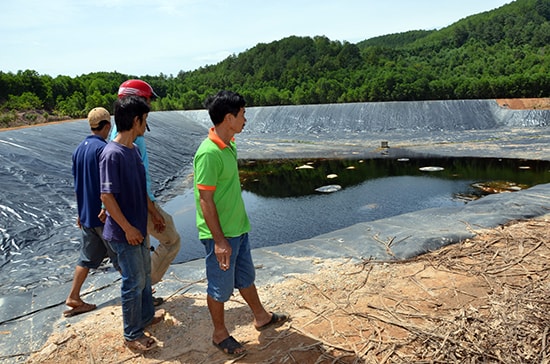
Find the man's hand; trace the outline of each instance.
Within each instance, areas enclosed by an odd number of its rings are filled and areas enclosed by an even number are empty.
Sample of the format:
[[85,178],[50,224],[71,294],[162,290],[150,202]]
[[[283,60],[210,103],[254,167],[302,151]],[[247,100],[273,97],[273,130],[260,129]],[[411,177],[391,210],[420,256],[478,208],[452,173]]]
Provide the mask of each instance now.
[[165,230],[166,226],[165,221],[163,217],[158,211],[155,207],[154,211],[150,212],[152,216],[152,220],[154,225],[154,228],[156,232],[161,233]]
[[106,210],[102,208],[100,211],[100,213],[98,215],[99,220],[103,223],[105,223],[107,215],[106,214]]
[[136,228],[132,226],[129,227],[125,233],[126,238],[129,244],[134,246],[137,245],[141,244],[144,240],[144,238],[139,229]]
[[231,246],[225,238],[219,242],[215,242],[215,246],[214,251],[217,259],[219,263],[220,269],[224,271],[228,270],[230,267],[230,259],[232,252]]

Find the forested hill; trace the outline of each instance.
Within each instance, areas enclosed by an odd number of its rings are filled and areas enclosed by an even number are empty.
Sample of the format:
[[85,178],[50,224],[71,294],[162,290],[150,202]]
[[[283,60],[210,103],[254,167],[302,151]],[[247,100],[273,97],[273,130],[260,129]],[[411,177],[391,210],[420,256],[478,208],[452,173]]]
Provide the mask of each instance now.
[[16,115],[16,110],[46,110],[49,115],[84,117],[90,108],[100,105],[110,109],[119,84],[129,77],[142,78],[150,83],[161,97],[152,105],[157,110],[200,109],[205,96],[221,89],[230,89],[244,94],[249,106],[381,101],[542,97],[550,97],[550,0],[517,0],[494,10],[470,16],[440,30],[415,30],[368,39],[356,44],[329,39],[323,36],[305,37],[292,36],[269,43],[261,43],[239,54],[231,56],[219,63],[175,75],[127,75],[114,72],[92,73],[76,77],[39,75],[33,70],[20,71],[16,74],[0,72],[0,104],[3,110],[0,126],[9,124]]

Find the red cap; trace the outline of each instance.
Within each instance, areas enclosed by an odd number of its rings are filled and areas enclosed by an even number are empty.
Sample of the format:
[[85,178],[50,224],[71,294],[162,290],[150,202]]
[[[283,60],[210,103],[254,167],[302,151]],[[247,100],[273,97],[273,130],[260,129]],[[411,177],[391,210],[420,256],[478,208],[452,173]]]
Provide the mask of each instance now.
[[131,95],[144,97],[149,99],[153,99],[159,97],[154,91],[152,87],[146,82],[141,80],[136,79],[132,79],[124,82],[120,85],[118,92],[118,97],[120,98]]

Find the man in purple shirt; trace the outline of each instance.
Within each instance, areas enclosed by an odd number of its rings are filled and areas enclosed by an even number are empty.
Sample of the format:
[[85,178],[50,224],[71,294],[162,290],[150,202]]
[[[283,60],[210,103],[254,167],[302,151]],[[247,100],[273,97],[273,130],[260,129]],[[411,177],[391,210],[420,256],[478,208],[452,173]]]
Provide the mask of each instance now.
[[155,313],[151,284],[151,261],[150,252],[146,243],[148,213],[152,214],[154,228],[161,231],[164,227],[164,220],[147,195],[145,169],[138,149],[134,142],[137,136],[141,136],[145,132],[147,119],[150,108],[143,98],[131,96],[115,101],[114,115],[118,134],[102,151],[100,162],[101,199],[107,211],[107,215],[103,235],[116,254],[122,277],[121,296],[125,345],[134,351],[147,351],[157,347],[157,340],[144,334],[145,327],[163,320],[164,310],[160,310]]

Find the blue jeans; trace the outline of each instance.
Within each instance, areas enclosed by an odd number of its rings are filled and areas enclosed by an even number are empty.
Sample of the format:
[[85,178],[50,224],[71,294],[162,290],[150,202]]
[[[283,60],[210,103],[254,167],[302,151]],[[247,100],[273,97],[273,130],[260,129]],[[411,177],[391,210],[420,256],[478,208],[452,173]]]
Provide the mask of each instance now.
[[131,245],[127,243],[114,242],[108,242],[117,255],[118,263],[120,267],[122,276],[121,293],[124,333],[124,338],[129,341],[135,340],[144,335],[144,329],[153,319],[155,310],[153,304],[151,282],[151,264],[150,251],[146,246],[145,241],[139,245]]

